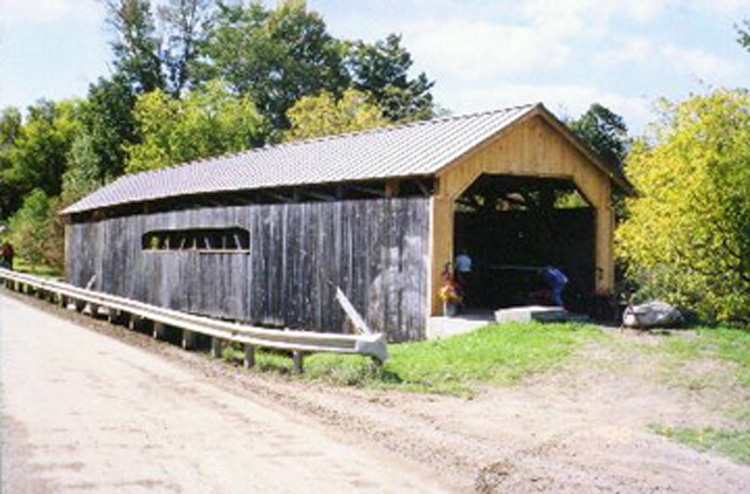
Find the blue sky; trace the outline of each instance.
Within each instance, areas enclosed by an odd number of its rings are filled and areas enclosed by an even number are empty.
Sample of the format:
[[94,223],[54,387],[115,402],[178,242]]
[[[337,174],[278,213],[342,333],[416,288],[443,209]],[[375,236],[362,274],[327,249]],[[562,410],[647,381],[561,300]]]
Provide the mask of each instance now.
[[[643,131],[645,124],[655,118],[651,108],[656,97],[678,99],[718,87],[748,86],[750,79],[750,54],[737,45],[733,24],[750,15],[750,1],[744,0],[387,0],[308,0],[308,7],[321,13],[335,36],[372,41],[393,32],[400,32],[415,61],[415,69],[426,73],[437,82],[433,92],[439,104],[457,114],[540,101],[559,116],[577,116],[596,100],[623,116],[635,135]],[[0,0],[0,106],[12,105],[25,107],[42,96],[54,99],[85,95],[88,83],[110,72],[108,63],[111,58],[101,5],[95,0]]]

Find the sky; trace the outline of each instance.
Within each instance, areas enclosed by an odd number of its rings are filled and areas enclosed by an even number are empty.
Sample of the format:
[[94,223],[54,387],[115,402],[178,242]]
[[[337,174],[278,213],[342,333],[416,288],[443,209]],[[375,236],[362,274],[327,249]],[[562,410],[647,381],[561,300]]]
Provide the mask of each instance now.
[[[439,105],[457,115],[541,101],[560,117],[577,117],[596,101],[624,117],[633,135],[641,134],[656,117],[653,109],[656,98],[680,99],[721,87],[747,87],[750,80],[750,54],[737,44],[734,25],[750,15],[750,0],[308,0],[308,8],[320,12],[334,36],[372,42],[394,32],[403,35],[403,45],[413,54],[415,74],[423,71],[436,82],[433,93]],[[55,99],[86,95],[88,84],[111,73],[110,33],[105,26],[103,7],[95,0],[0,0],[0,107],[11,105],[23,108],[43,97]]]

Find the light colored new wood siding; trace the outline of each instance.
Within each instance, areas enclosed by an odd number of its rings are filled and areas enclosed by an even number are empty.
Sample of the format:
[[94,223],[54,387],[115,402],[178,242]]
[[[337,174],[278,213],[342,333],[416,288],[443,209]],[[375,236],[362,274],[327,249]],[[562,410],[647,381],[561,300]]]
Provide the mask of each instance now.
[[442,306],[437,294],[442,282],[440,274],[445,265],[453,259],[454,215],[454,202],[482,173],[571,179],[596,210],[596,292],[606,292],[614,287],[614,263],[612,245],[614,222],[614,216],[611,204],[611,178],[579,150],[569,139],[542,116],[537,115],[523,120],[461,158],[438,173],[438,186],[431,203],[431,234],[430,313],[434,315],[441,314]]

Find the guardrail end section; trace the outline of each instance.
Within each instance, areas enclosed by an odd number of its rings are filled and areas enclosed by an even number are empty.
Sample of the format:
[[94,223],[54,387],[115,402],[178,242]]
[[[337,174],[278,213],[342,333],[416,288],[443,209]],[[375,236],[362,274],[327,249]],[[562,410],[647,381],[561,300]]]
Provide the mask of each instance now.
[[380,333],[377,334],[362,336],[357,340],[355,347],[356,352],[362,354],[371,356],[379,362],[383,363],[389,358],[384,334]]

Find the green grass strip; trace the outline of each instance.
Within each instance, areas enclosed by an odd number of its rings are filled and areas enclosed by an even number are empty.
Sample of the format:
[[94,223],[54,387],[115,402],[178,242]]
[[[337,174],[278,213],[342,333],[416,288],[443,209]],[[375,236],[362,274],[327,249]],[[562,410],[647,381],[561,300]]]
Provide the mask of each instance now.
[[649,428],[654,432],[679,443],[684,444],[702,452],[709,452],[730,458],[737,463],[750,464],[750,429],[722,429],[706,428],[702,429],[682,428],[670,428],[652,424]]

